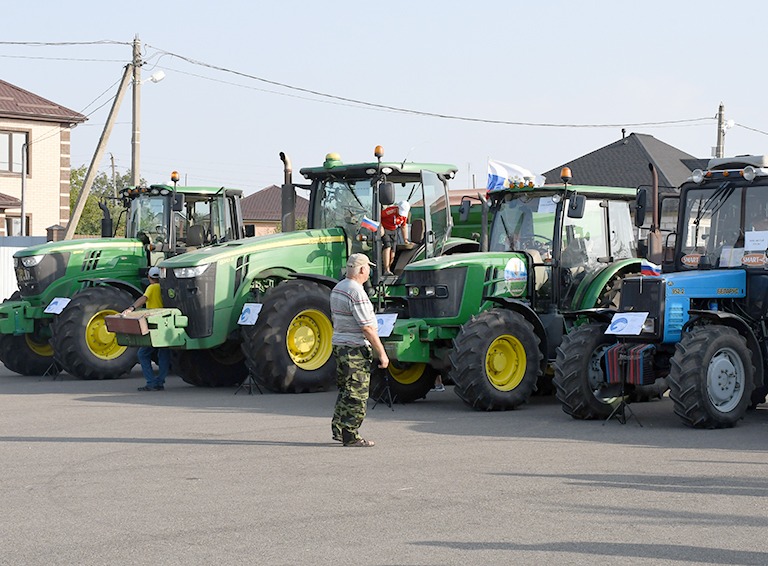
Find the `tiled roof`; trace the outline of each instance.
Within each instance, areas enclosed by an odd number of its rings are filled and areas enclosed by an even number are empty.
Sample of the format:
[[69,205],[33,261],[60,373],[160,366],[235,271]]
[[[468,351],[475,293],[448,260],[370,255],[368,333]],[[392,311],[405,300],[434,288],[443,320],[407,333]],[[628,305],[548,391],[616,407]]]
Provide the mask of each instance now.
[[585,185],[635,187],[651,185],[651,175],[648,165],[652,162],[657,170],[660,188],[676,187],[683,183],[695,167],[706,168],[707,160],[698,159],[649,135],[633,133],[613,143],[543,173],[549,183],[559,183],[561,167],[570,167],[573,175],[572,183]]
[[[282,201],[281,188],[275,184],[263,189],[244,198],[241,203],[244,221],[273,221],[277,222],[282,220]],[[307,218],[309,201],[298,195],[296,197],[296,218]]]
[[77,123],[81,123],[87,120],[86,116],[43,98],[0,79],[0,118],[20,118],[43,121]]
[[8,208],[19,208],[21,205],[21,201],[15,197],[1,193],[0,194],[0,210]]

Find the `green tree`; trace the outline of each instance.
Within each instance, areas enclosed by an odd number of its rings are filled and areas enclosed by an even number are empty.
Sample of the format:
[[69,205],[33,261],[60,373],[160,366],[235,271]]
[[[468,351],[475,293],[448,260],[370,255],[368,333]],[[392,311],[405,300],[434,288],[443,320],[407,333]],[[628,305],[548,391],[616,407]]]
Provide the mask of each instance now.
[[[78,223],[75,233],[79,235],[101,236],[101,220],[103,215],[98,203],[102,201],[106,203],[114,224],[113,229],[118,236],[125,234],[125,218],[124,209],[120,201],[114,198],[114,192],[111,178],[101,171],[95,178]],[[88,167],[84,165],[71,170],[70,181],[70,210],[73,211],[84,182]],[[116,173],[115,182],[117,192],[130,185],[131,176],[130,171],[122,175]]]

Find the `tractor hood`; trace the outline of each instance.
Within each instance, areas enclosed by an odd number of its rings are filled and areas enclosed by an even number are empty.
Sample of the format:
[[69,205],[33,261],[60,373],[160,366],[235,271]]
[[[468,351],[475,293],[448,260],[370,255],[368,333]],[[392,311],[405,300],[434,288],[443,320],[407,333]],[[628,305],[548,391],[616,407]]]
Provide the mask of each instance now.
[[68,240],[56,242],[48,242],[28,247],[14,253],[13,257],[18,258],[50,254],[55,253],[87,253],[96,250],[119,250],[123,249],[128,253],[135,254],[137,250],[142,250],[142,245],[141,241],[137,239],[121,238],[91,238],[87,239]]
[[417,261],[410,264],[406,267],[406,272],[415,271],[429,271],[454,268],[458,267],[479,266],[483,269],[491,264],[503,266],[511,259],[516,258],[525,261],[525,254],[518,252],[486,252],[484,253],[474,253],[456,254],[426,259]]
[[334,229],[312,230],[307,230],[252,237],[214,245],[166,259],[159,264],[161,268],[174,269],[182,267],[194,267],[226,260],[260,251],[271,250],[310,244],[319,245],[345,241],[344,231],[339,228]]

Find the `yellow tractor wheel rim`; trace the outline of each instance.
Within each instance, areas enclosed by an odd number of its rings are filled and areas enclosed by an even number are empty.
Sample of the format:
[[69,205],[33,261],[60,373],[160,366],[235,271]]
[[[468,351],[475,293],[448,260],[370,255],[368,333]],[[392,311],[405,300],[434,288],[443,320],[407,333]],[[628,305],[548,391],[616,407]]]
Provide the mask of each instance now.
[[127,347],[118,344],[115,334],[108,331],[106,326],[105,317],[111,315],[118,314],[118,311],[107,309],[96,313],[87,323],[85,331],[85,337],[87,346],[92,353],[97,357],[104,360],[110,360],[118,358],[126,351]]
[[289,355],[291,359],[299,368],[310,371],[320,369],[332,355],[332,324],[329,318],[322,311],[311,309],[300,312],[291,322],[288,329],[286,342]]
[[412,384],[418,381],[422,377],[427,366],[423,363],[408,363],[398,364],[394,362],[390,362],[388,369],[393,379],[399,383],[406,385]]
[[26,343],[29,349],[35,354],[42,357],[53,357],[54,353],[53,348],[48,341],[42,342],[38,342],[33,339],[30,334],[25,335]]
[[501,391],[510,391],[516,388],[522,381],[526,371],[527,360],[525,350],[522,344],[516,337],[509,335],[502,335],[493,341],[486,352],[485,365],[487,375],[493,387]]

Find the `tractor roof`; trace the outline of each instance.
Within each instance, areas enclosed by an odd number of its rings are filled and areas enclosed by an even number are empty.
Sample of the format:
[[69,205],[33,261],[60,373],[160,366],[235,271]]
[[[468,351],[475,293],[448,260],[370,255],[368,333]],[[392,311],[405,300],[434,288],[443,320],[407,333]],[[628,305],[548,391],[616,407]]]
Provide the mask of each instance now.
[[431,163],[397,162],[379,162],[344,164],[337,158],[326,158],[324,165],[320,167],[301,168],[300,172],[304,177],[311,180],[336,177],[368,178],[374,175],[379,170],[389,176],[406,175],[417,175],[423,170],[431,171],[443,177],[452,178],[458,170],[455,165]]

